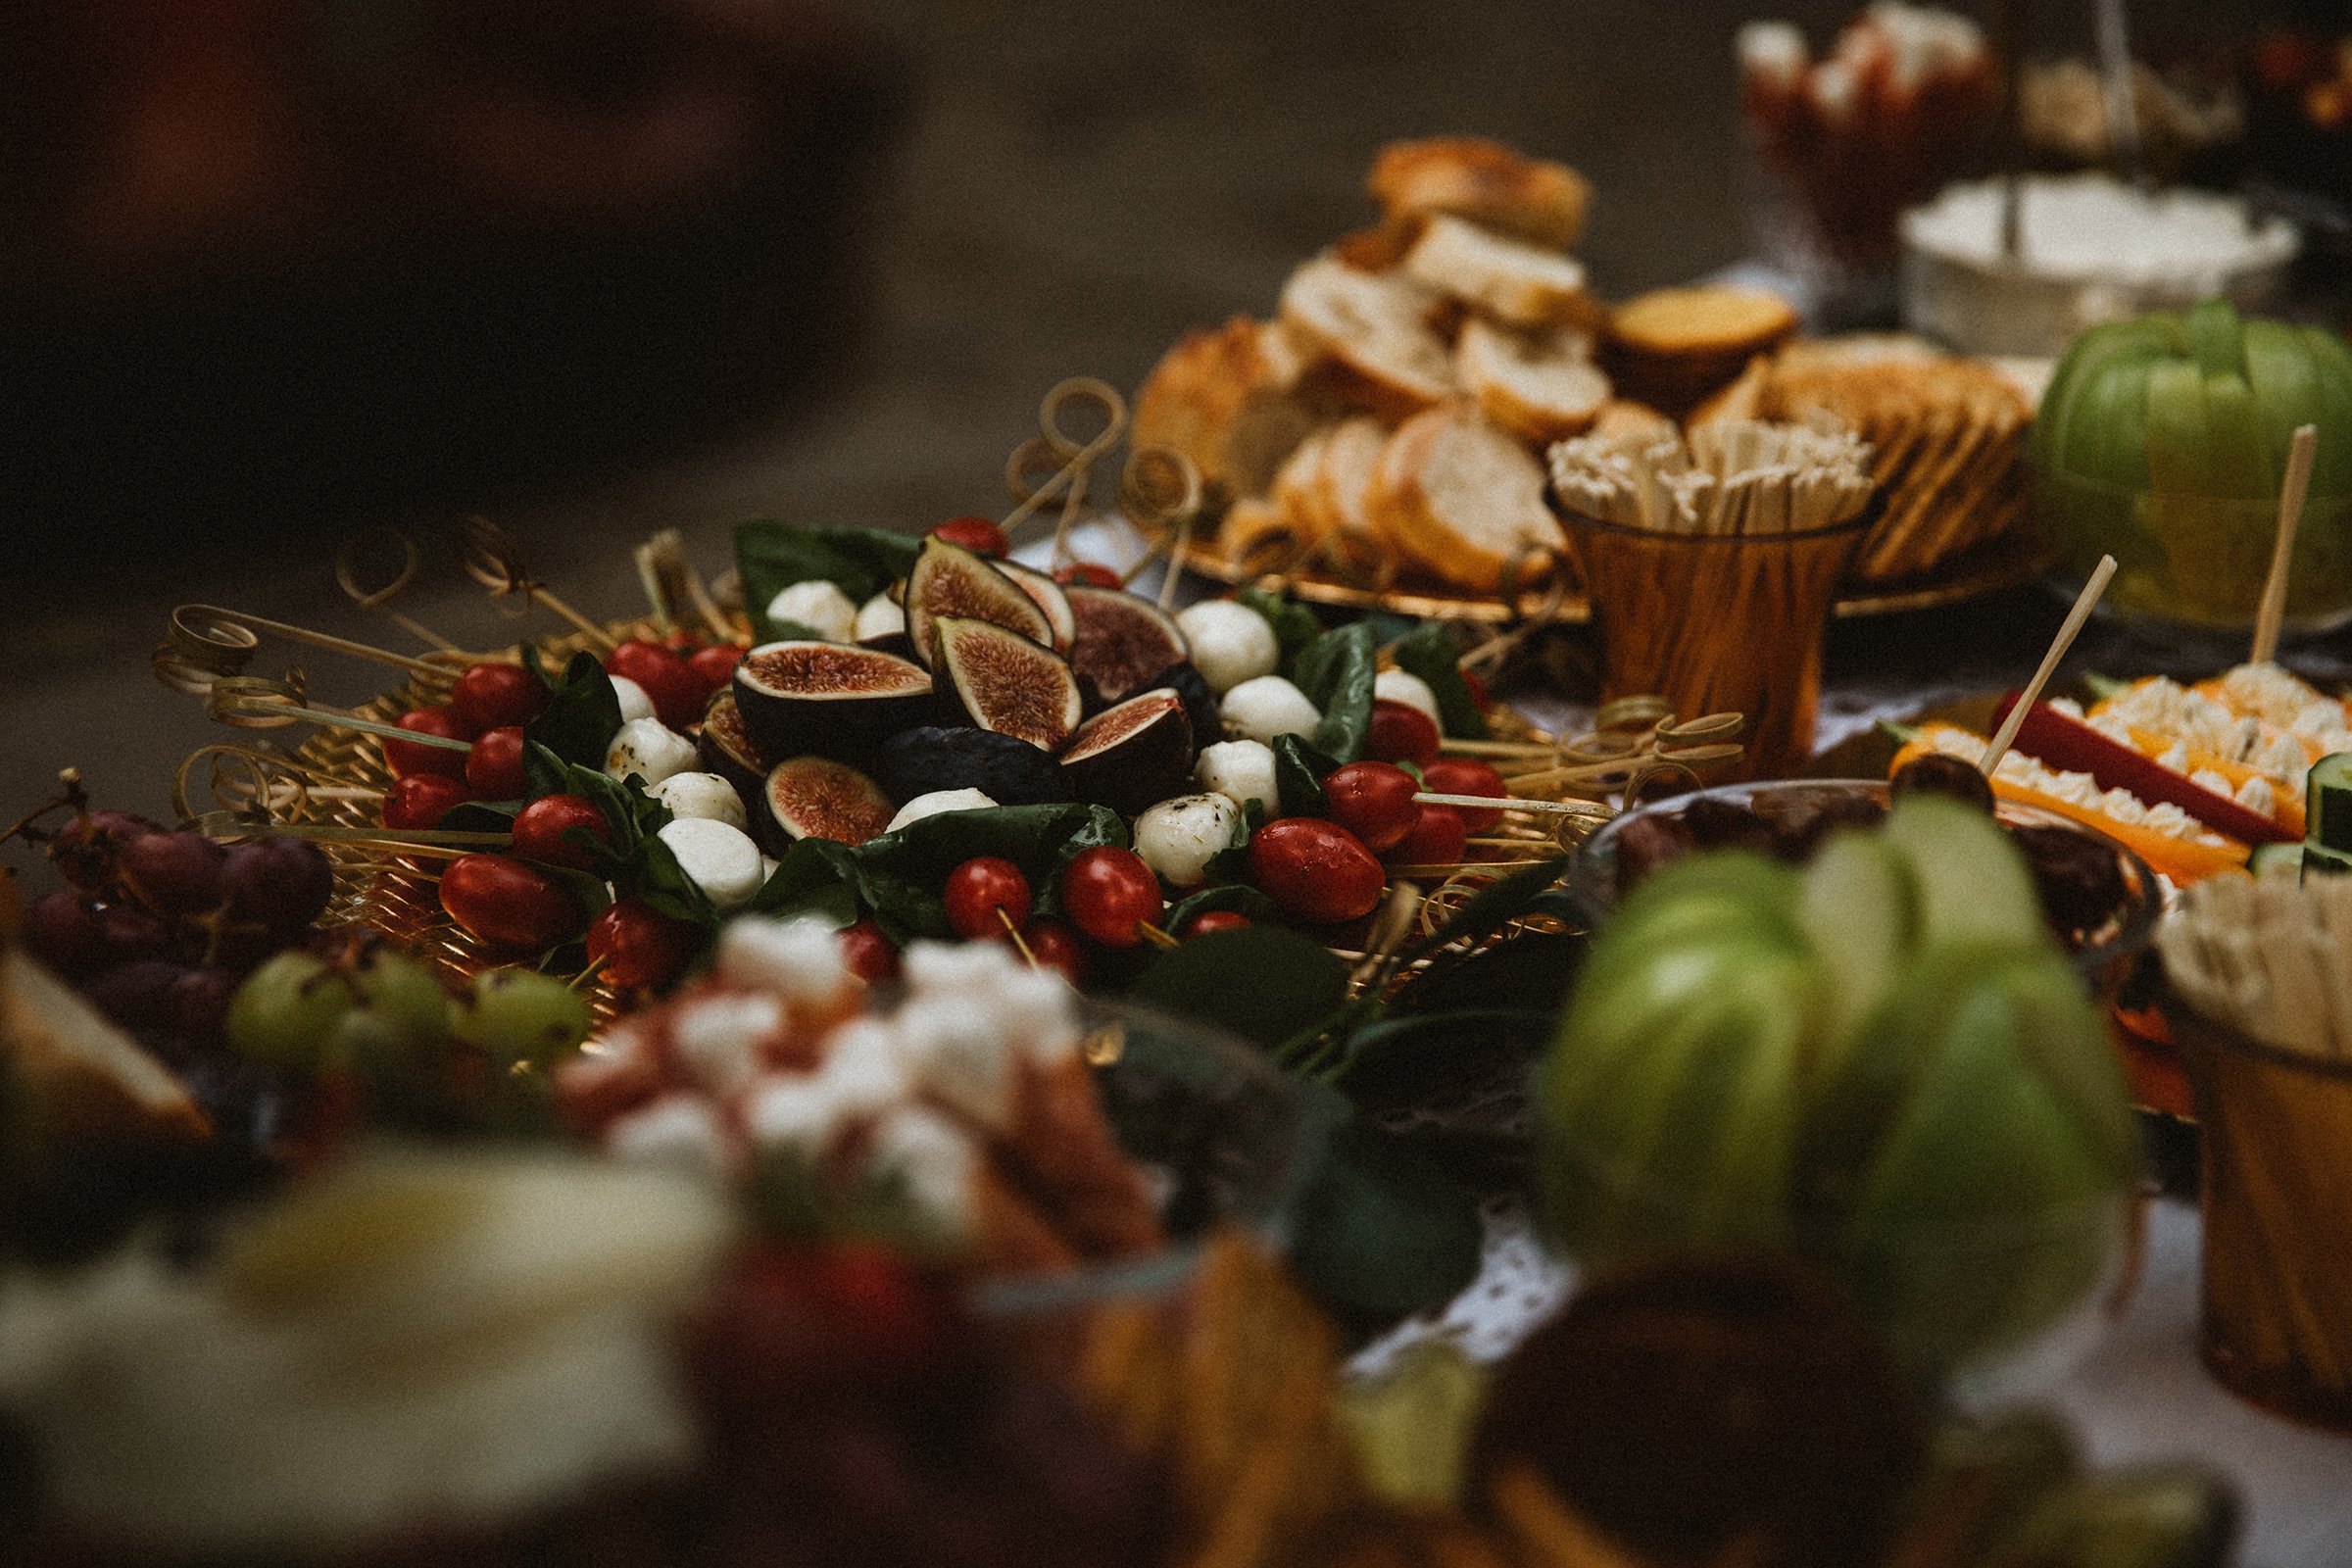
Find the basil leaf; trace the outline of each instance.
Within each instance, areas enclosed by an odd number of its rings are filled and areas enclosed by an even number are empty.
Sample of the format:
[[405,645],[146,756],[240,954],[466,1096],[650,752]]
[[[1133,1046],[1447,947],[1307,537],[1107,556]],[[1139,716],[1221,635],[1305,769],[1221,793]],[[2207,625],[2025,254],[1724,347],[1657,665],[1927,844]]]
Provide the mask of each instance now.
[[764,612],[777,593],[798,583],[817,579],[833,582],[855,603],[861,604],[909,571],[921,541],[915,536],[887,530],[849,527],[809,528],[768,517],[740,522],[735,531],[736,557],[745,605],[760,642],[810,635],[805,626],[769,620]]
[[1320,781],[1340,764],[1298,735],[1287,733],[1276,736],[1270,749],[1274,752],[1279,808],[1284,816],[1322,816],[1328,804]]
[[1459,667],[1459,654],[1451,633],[1442,622],[1423,621],[1390,648],[1396,666],[1419,677],[1432,688],[1439,706],[1443,732],[1449,737],[1483,739],[1489,732]]
[[1353,761],[1360,756],[1369,728],[1377,662],[1376,648],[1372,629],[1359,623],[1325,632],[1303,651],[1298,660],[1297,683],[1324,714],[1312,738],[1315,746],[1338,762]]
[[1476,1276],[1484,1235],[1472,1200],[1406,1142],[1358,1116],[1337,1092],[1317,1088],[1316,1103],[1329,1124],[1322,1158],[1298,1201],[1289,1262],[1301,1281],[1324,1304],[1359,1330],[1381,1326],[1451,1298]]
[[1346,962],[1311,939],[1281,926],[1268,924],[1209,933],[1160,953],[1139,975],[1130,994],[1136,1001],[1171,1014],[1200,1019],[1268,1049],[1317,1023],[1347,1001],[1349,970]]
[[1214,910],[1226,910],[1242,914],[1253,921],[1273,921],[1281,919],[1279,907],[1260,890],[1245,881],[1200,888],[1169,906],[1163,917],[1165,929],[1173,933],[1198,914]]
[[1228,846],[1210,858],[1205,867],[1207,880],[1211,885],[1248,884],[1252,880],[1247,852],[1250,841],[1269,818],[1268,808],[1262,801],[1251,799],[1244,805],[1242,813]]
[[[564,760],[601,768],[613,736],[621,726],[619,700],[610,677],[593,653],[577,652],[560,676],[547,681],[550,696],[542,711],[524,727],[525,740],[543,746]],[[526,660],[526,667],[537,668],[535,660]]]
[[1280,651],[1281,668],[1292,669],[1300,652],[1322,634],[1322,624],[1308,608],[1259,588],[1250,587],[1234,595],[1236,601],[1254,611],[1267,620],[1275,632]]
[[511,832],[514,820],[524,802],[490,802],[474,801],[461,804],[443,814],[437,826],[450,831]]
[[648,836],[636,846],[622,874],[615,877],[614,884],[624,897],[636,897],[664,916],[699,927],[709,935],[715,935],[719,916],[703,890],[685,874],[666,843],[658,837]]

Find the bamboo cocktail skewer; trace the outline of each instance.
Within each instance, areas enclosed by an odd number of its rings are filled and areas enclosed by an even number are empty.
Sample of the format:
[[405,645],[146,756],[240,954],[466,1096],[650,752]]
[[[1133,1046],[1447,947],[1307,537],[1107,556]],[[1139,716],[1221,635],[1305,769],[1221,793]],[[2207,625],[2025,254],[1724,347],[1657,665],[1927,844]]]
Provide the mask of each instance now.
[[2105,554],[2083,587],[2040,663],[1979,762],[1981,774],[1990,779],[2013,743],[2028,713],[2082,627],[2118,568],[2114,556]]
[[2274,661],[2281,632],[2293,547],[2305,505],[2316,448],[2317,426],[2308,423],[2295,429],[2280,494],[2275,546],[2258,610],[2248,662],[2265,663]]

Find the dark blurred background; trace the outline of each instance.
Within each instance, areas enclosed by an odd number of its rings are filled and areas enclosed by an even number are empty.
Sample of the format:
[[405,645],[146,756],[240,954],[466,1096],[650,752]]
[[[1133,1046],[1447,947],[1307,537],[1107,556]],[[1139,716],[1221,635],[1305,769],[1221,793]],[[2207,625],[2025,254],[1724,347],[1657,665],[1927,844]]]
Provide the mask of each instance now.
[[[456,569],[449,529],[468,510],[493,513],[526,545],[532,569],[594,614],[641,604],[626,548],[660,526],[681,525],[706,570],[726,564],[725,524],[750,514],[924,527],[950,514],[1001,506],[1000,467],[1050,384],[1085,372],[1130,387],[1184,327],[1269,308],[1289,268],[1369,215],[1360,179],[1380,142],[1445,130],[1485,132],[1580,167],[1596,188],[1584,257],[1604,296],[1708,273],[1748,252],[1733,31],[1752,16],[1787,16],[1824,47],[1853,7],[1817,0],[1517,0],[1463,6],[1180,0],[1145,7],[955,0],[10,0],[0,14],[0,599],[20,650],[0,687],[0,808],[32,802],[61,764],[79,762],[109,801],[155,810],[172,762],[215,732],[143,672],[170,605],[199,599],[355,633],[368,627],[332,584],[335,550],[356,529],[390,523],[416,535],[428,561],[411,608],[468,647],[518,635]],[[2131,8],[2142,51],[2239,64],[2264,20],[2344,30],[2344,7],[2141,0]],[[2026,6],[2035,51],[2088,53],[2088,4]],[[327,696],[356,700],[385,683],[371,667],[294,652]]]

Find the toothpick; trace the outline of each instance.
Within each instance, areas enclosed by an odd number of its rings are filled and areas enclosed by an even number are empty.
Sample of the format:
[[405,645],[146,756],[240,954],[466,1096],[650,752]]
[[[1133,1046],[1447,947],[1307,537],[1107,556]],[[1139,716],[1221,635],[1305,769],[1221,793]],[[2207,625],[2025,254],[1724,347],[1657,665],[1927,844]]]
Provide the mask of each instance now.
[[2274,661],[2281,631],[2292,551],[2305,503],[2316,450],[2316,425],[2306,424],[2294,430],[2285,476],[2280,491],[2276,541],[2257,614],[2248,662],[2259,664]]
[[2013,743],[2029,711],[2086,620],[2118,568],[2115,557],[2105,554],[2082,589],[2036,670],[1985,751],[1979,767],[1983,775],[1989,779]]

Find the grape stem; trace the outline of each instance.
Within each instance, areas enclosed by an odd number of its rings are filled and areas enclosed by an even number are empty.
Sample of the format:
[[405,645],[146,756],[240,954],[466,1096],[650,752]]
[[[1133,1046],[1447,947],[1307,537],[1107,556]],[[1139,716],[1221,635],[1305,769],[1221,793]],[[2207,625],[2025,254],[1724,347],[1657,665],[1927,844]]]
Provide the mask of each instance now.
[[31,832],[32,824],[41,817],[61,808],[71,807],[77,811],[86,810],[89,799],[77,768],[70,766],[60,770],[59,776],[62,793],[24,815],[0,834],[0,843],[22,836],[30,841],[39,836]]

